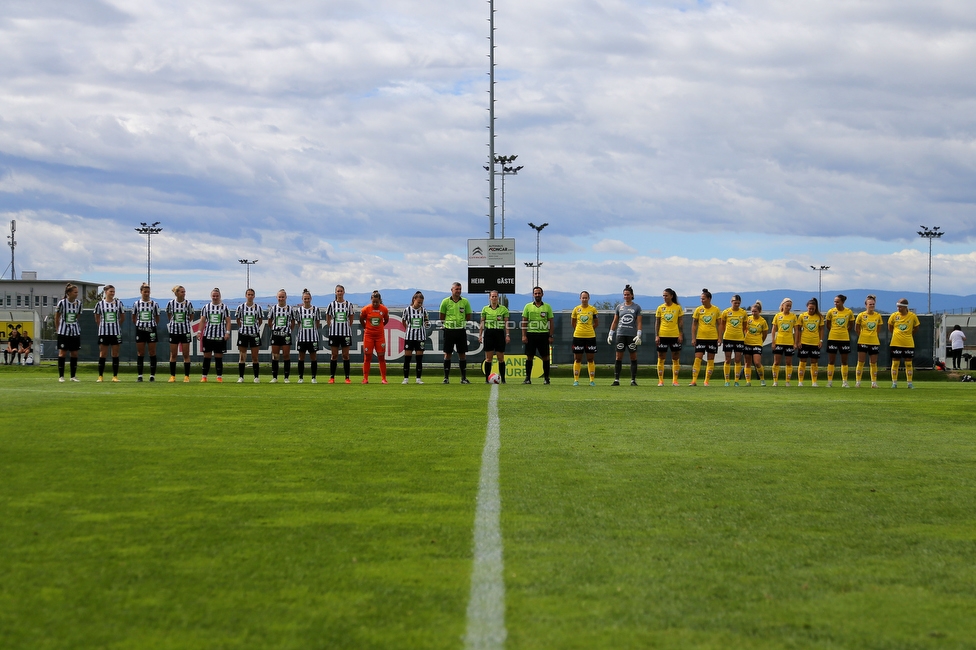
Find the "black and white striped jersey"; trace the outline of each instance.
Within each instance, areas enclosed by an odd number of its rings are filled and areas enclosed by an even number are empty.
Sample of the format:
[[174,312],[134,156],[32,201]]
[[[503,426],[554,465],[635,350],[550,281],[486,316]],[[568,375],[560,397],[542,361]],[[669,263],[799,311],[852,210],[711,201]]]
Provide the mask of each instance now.
[[418,309],[411,306],[404,309],[401,317],[406,329],[404,339],[408,341],[426,341],[427,337],[427,329],[429,325],[428,313],[426,309],[422,307]]
[[318,308],[314,306],[307,308],[302,304],[294,308],[294,318],[298,325],[296,340],[299,343],[310,343],[319,341],[319,334],[316,322],[320,316]]
[[159,305],[153,300],[145,301],[139,300],[134,303],[132,309],[132,315],[134,324],[137,330],[148,331],[155,331],[157,322],[160,312]]
[[117,299],[110,302],[103,299],[98,302],[95,308],[94,313],[100,316],[100,323],[98,329],[98,336],[121,336],[121,323],[124,313],[124,307],[121,301]]
[[82,308],[81,300],[70,301],[65,297],[58,302],[56,309],[57,313],[60,314],[60,319],[57,334],[65,336],[80,336],[81,333],[79,320]]
[[226,319],[229,318],[229,310],[224,303],[216,304],[210,302],[201,309],[201,316],[205,324],[204,334],[204,338],[209,339],[222,339],[227,332],[226,327]]
[[258,336],[260,322],[263,317],[263,312],[260,306],[256,304],[249,306],[244,302],[237,307],[236,314],[236,318],[239,323],[239,335],[252,336]]
[[354,305],[348,301],[334,301],[330,303],[326,310],[327,317],[331,317],[331,322],[329,328],[329,336],[343,336],[352,337],[351,321],[353,317]]
[[180,302],[174,299],[167,304],[166,311],[168,318],[167,331],[172,334],[189,334],[192,330],[192,323],[193,307],[190,301],[186,301]]
[[267,313],[268,321],[274,335],[283,336],[291,333],[293,313],[291,307],[287,305],[283,307],[277,304],[269,308]]

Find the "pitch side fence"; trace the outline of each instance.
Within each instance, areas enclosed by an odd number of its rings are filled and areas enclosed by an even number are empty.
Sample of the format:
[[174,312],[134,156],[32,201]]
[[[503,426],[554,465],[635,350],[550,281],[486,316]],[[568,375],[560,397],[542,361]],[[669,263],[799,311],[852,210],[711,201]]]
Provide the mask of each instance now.
[[[936,332],[933,315],[919,315],[921,326],[915,338],[916,349],[915,366],[920,367],[933,367]],[[555,313],[555,335],[552,350],[554,364],[570,364],[573,359],[571,349],[572,331],[570,311]],[[81,316],[82,345],[79,355],[82,360],[95,361],[98,355],[96,328],[93,312],[87,309]],[[403,326],[399,321],[399,310],[391,310],[391,320],[387,327],[387,359],[394,362],[403,358]],[[607,344],[606,339],[613,312],[600,312],[597,332],[598,350],[595,361],[600,364],[613,364],[615,350]],[[644,365],[656,364],[656,351],[653,344],[654,314],[645,314],[643,318],[644,343],[638,350],[638,361]],[[120,356],[123,361],[134,361],[136,357],[135,334],[131,321],[124,322]],[[428,360],[443,352],[443,330],[435,325],[427,341],[426,353]],[[684,321],[685,344],[681,352],[681,365],[690,365],[694,359],[694,352],[691,346],[691,314],[686,314]],[[478,342],[478,324],[474,322],[468,325],[469,359],[476,361],[484,357],[482,347]],[[517,316],[512,322],[512,340],[507,350],[508,355],[522,355],[520,322]],[[160,341],[157,354],[161,361],[167,361],[169,352],[165,314],[159,326]],[[361,361],[363,331],[355,326],[350,355],[354,362]],[[266,327],[262,325],[260,359],[270,360],[270,334]],[[888,366],[888,333],[886,327],[881,333],[880,365]],[[235,325],[231,335],[227,356],[237,358],[237,334]],[[327,346],[326,329],[323,324],[320,333],[322,340],[319,360],[330,356]],[[771,343],[767,337],[763,355],[763,365],[772,365]],[[49,358],[57,356],[56,343],[46,342],[44,356]],[[203,355],[199,341],[195,336],[191,351],[196,359]],[[769,323],[775,313],[768,313],[763,315]],[[824,349],[821,363],[825,365],[827,355]],[[851,365],[857,358],[852,351]],[[720,362],[723,358],[721,351],[717,357]],[[298,353],[292,350],[293,359]]]

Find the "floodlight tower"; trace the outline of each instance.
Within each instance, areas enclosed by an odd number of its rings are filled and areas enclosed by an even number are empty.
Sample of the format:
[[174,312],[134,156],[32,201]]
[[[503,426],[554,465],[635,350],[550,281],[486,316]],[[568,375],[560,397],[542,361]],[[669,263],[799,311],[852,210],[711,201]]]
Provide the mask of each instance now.
[[932,266],[932,240],[941,238],[945,233],[937,226],[930,229],[923,225],[917,233],[920,237],[928,239],[929,244],[928,267],[928,306],[927,313],[931,313],[931,288]]
[[147,284],[151,285],[151,237],[156,234],[159,234],[163,229],[159,226],[160,222],[158,221],[148,225],[146,222],[140,222],[141,226],[139,228],[135,228],[136,232],[147,236]]
[[825,265],[815,266],[810,265],[810,268],[819,273],[819,293],[818,302],[821,309],[823,304],[822,297],[822,280],[823,272],[831,267]]
[[488,156],[489,188],[489,239],[495,239],[495,117],[495,63],[494,58],[495,50],[494,37],[495,33],[494,20],[494,0],[489,0],[489,151]]
[[538,226],[530,222],[527,224],[537,232],[537,250],[536,261],[534,265],[530,263],[525,263],[526,266],[534,269],[534,282],[533,286],[540,286],[541,268],[540,254],[541,240],[541,231],[550,224],[547,222]]
[[[497,154],[494,158],[494,163],[501,166],[501,171],[495,173],[501,175],[501,238],[505,238],[505,177],[508,175],[517,175],[520,170],[525,167],[521,165],[516,167],[508,165],[517,159],[518,155],[503,156]],[[485,165],[484,169],[489,171],[489,166]]]
[[239,259],[239,263],[246,266],[246,281],[245,292],[251,288],[249,278],[249,274],[250,266],[258,263],[259,260]]
[[11,270],[11,280],[15,280],[15,248],[17,243],[15,239],[16,225],[16,220],[11,220],[10,225],[10,235],[7,237],[11,251],[11,262],[10,266]]

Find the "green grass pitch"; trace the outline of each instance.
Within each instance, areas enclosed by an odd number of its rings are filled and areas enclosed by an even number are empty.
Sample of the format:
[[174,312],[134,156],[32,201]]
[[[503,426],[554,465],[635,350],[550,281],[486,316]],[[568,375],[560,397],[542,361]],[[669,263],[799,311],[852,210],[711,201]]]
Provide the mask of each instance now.
[[[82,369],[83,384],[58,384],[52,368],[0,370],[0,648],[462,648],[472,563],[472,530],[490,389],[478,384],[441,386],[436,365],[426,385],[136,384],[130,374],[118,385],[94,383],[91,370]],[[570,380],[500,387],[502,527],[508,648],[976,648],[976,395],[971,384],[920,381],[914,389],[658,388],[645,376],[640,387],[610,388],[603,368],[596,388],[570,386]]]

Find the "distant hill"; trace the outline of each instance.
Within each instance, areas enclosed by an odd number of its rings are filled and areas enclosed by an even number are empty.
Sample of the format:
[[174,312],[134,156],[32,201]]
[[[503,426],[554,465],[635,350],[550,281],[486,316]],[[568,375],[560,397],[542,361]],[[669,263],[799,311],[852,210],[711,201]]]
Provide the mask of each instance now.
[[[898,299],[907,298],[913,310],[923,314],[927,309],[927,294],[923,292],[899,292],[862,289],[824,291],[822,309],[831,308],[834,295],[841,293],[848,297],[846,305],[856,312],[862,307],[866,296],[871,293],[877,296],[879,311],[892,312]],[[795,310],[802,310],[808,299],[817,296],[816,292],[788,289],[742,292],[744,306],[750,305],[757,300],[761,301],[765,311],[777,311],[783,297],[793,298]],[[932,308],[934,312],[976,310],[976,295],[963,296],[932,293]],[[552,291],[545,294],[545,299],[556,311],[569,310],[579,304],[578,293]],[[409,304],[416,289],[382,289],[383,302],[389,308],[402,308]],[[422,290],[425,296],[425,307],[433,312],[450,292]],[[653,310],[663,301],[660,295],[637,294],[634,300],[646,310]],[[622,299],[620,293],[608,294],[591,294],[591,304],[599,306],[605,304],[611,306]],[[508,296],[510,309],[519,310],[532,299],[530,294],[516,294]],[[464,294],[477,312],[488,303],[487,294]],[[733,292],[714,292],[712,303],[723,308],[729,305]],[[369,303],[370,293],[361,293],[347,293],[345,297],[359,307]],[[679,297],[679,302],[686,308],[694,308],[700,304],[699,295]],[[335,298],[332,294],[312,296],[313,304],[324,307]],[[275,296],[259,296],[255,301],[262,305],[270,305],[276,302]],[[232,308],[243,302],[243,298],[226,298],[225,303]],[[299,304],[300,295],[289,295],[289,304]],[[208,298],[191,299],[197,307],[207,302]],[[124,305],[130,306],[139,298],[122,298]],[[167,299],[155,298],[163,307]]]

